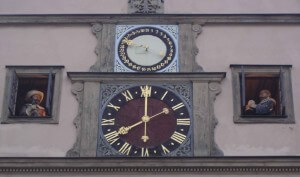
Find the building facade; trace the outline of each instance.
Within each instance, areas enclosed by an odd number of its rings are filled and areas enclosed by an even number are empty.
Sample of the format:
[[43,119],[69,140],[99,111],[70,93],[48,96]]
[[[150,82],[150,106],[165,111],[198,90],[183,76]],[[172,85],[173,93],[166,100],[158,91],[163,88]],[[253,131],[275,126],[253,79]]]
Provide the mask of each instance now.
[[[300,26],[300,2],[296,0],[281,1],[259,0],[248,1],[238,0],[221,1],[195,0],[134,1],[122,0],[68,1],[0,0],[0,91],[1,106],[0,145],[1,169],[40,169],[33,163],[38,163],[45,169],[73,169],[72,174],[81,176],[106,175],[141,175],[134,167],[140,163],[144,163],[142,175],[158,175],[157,165],[167,164],[161,175],[181,175],[186,172],[189,176],[204,175],[219,175],[242,174],[242,168],[235,173],[233,168],[254,166],[260,169],[268,162],[267,166],[283,171],[283,175],[299,175],[300,165],[298,157],[300,153],[299,134],[299,86]],[[133,152],[120,147],[105,146],[99,142],[104,139],[106,145],[115,143],[106,132],[105,126],[111,123],[112,119],[104,119],[105,107],[116,106],[113,101],[123,95],[125,102],[135,100],[134,94],[134,87],[143,87],[148,86],[167,89],[161,91],[160,101],[165,98],[164,93],[175,93],[171,99],[184,100],[176,104],[165,102],[173,112],[187,106],[185,112],[189,117],[177,117],[177,125],[190,126],[186,133],[171,137],[174,141],[187,144],[189,136],[189,145],[181,146],[166,158],[155,159],[119,157],[122,159],[112,157]],[[39,113],[37,117],[27,109],[23,115],[21,110],[33,100],[30,90],[42,91],[44,95],[39,98],[41,102],[39,110],[45,114]],[[271,95],[265,96],[271,105],[267,112],[259,113],[261,90],[268,90]],[[34,170],[29,173],[18,171],[14,173],[8,171],[3,174],[33,176]],[[262,171],[251,169],[245,175],[254,176]],[[166,145],[162,144],[161,155],[172,150]],[[154,107],[155,103],[150,103],[149,115],[157,112]],[[38,173],[47,176],[59,174],[59,170],[53,174],[42,170]],[[155,34],[155,30],[160,30],[162,37],[146,38]],[[76,169],[90,168],[91,172],[76,173]],[[125,58],[121,52],[122,46],[128,48]],[[145,149],[141,148],[136,151],[147,157]],[[126,61],[126,57],[138,64],[134,66]],[[117,164],[121,164],[122,173],[117,173]],[[154,63],[144,62],[153,58],[158,58]],[[74,162],[87,164],[87,166],[75,166]],[[16,165],[18,160],[30,165]],[[180,174],[170,172],[175,166]],[[106,94],[103,90],[112,91],[115,87],[114,93]],[[218,166],[231,169],[223,172]],[[269,175],[276,175],[276,171],[270,171]],[[151,31],[144,35],[142,29]],[[156,150],[150,151],[148,155],[152,156]],[[12,166],[5,165],[8,159]],[[147,57],[140,61],[142,54]],[[155,54],[147,54],[153,49]],[[192,169],[196,164],[198,171]],[[182,157],[182,163],[177,162]]]

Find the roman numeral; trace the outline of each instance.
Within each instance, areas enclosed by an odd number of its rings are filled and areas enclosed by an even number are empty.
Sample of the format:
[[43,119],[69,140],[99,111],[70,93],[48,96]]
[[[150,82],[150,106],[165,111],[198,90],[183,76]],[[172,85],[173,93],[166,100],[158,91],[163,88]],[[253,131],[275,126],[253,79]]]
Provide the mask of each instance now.
[[118,106],[116,106],[111,103],[110,102],[107,106],[112,108],[116,110],[117,111],[121,108]]
[[188,118],[180,118],[182,119],[177,119],[177,125],[190,125],[190,119]]
[[112,144],[116,142],[119,138],[119,136],[118,132],[114,131],[109,133],[105,135],[104,135],[106,139],[108,142],[108,143]]
[[131,145],[126,142],[125,142],[121,148],[119,150],[120,153],[124,154],[129,155],[132,145]]
[[171,139],[179,143],[180,144],[182,144],[186,137],[185,135],[175,131],[173,135],[172,134]]
[[184,107],[184,104],[182,102],[178,104],[172,107],[172,108],[174,111],[182,107]]
[[162,149],[165,155],[166,154],[170,152],[164,145],[163,145],[161,145]]
[[142,148],[141,157],[149,157],[149,153],[148,148]]
[[115,119],[102,119],[101,124],[102,126],[107,125],[114,125],[115,123]]
[[126,101],[129,101],[133,99],[133,96],[131,94],[129,90],[127,90],[121,94],[125,97]]
[[151,97],[151,91],[152,87],[147,85],[143,86],[140,86],[141,92],[142,90],[141,97]]
[[168,92],[167,90],[162,97],[161,100],[163,100],[167,94]]

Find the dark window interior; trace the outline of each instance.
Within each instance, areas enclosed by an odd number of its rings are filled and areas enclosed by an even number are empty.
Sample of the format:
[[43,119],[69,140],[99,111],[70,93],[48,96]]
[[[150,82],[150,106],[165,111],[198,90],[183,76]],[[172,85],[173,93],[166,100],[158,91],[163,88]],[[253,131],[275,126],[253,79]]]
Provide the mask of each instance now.
[[[33,90],[38,90],[44,93],[44,97],[41,104],[39,104],[43,107],[47,106],[46,105],[47,92],[48,84],[48,75],[34,75],[30,76],[19,76],[18,79],[17,100],[16,98],[16,111],[15,115],[18,116],[23,105],[26,104],[25,97],[28,91]],[[54,77],[53,80],[54,82]]]
[[[275,113],[275,115],[281,115],[280,108],[281,103],[280,102],[280,79],[279,75],[271,74],[245,74],[245,104],[247,104],[249,100],[254,100],[257,105],[260,101],[259,96],[260,91],[266,89],[270,91],[271,93],[271,97],[276,100]],[[244,111],[244,104],[242,108]]]

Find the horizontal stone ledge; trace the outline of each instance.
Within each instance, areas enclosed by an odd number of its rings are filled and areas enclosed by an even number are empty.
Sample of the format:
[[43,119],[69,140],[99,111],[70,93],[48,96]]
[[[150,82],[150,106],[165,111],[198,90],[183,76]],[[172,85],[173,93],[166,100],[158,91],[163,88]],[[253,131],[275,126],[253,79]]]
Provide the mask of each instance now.
[[149,24],[153,23],[158,24],[165,24],[188,23],[206,24],[213,23],[211,24],[234,23],[260,23],[264,24],[271,23],[300,23],[300,14],[30,14],[19,14],[15,15],[11,14],[5,15],[0,15],[0,24],[37,24],[62,23],[60,24],[68,23],[72,23],[76,24],[81,23],[96,23],[94,22],[103,23],[132,24],[142,23],[143,24]]
[[181,158],[177,157],[159,158],[124,158],[126,157],[115,158],[62,158],[38,157],[34,158],[4,157],[0,158],[0,172],[14,173],[19,172],[199,172],[216,173],[220,172],[233,173],[237,172],[242,173],[300,173],[300,157],[296,156],[290,156],[286,157],[282,156],[274,156],[270,157],[201,157]]
[[146,81],[144,82],[151,81],[171,81],[169,82],[176,81],[220,81],[227,76],[225,72],[204,72],[176,73],[125,73],[103,72],[68,72],[68,77],[73,81],[85,81],[92,82],[113,81]]

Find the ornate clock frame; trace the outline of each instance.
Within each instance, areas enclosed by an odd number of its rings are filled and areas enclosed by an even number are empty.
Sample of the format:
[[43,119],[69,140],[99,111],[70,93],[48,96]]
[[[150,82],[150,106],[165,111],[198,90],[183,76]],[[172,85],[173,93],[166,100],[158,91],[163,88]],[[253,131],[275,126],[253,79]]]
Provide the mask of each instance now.
[[216,97],[221,91],[220,83],[226,74],[221,72],[185,73],[116,73],[82,72],[68,72],[68,75],[72,82],[72,92],[76,97],[79,103],[79,107],[78,114],[74,121],[77,129],[77,138],[73,148],[68,151],[67,156],[70,157],[97,157],[97,148],[98,130],[100,109],[100,91],[101,87],[107,83],[124,83],[124,79],[128,83],[154,83],[158,84],[173,83],[190,83],[192,92],[191,94],[193,98],[192,101],[193,131],[192,137],[193,145],[193,157],[206,156],[223,156],[222,152],[218,147],[214,140],[214,129],[217,123],[217,120],[214,114],[214,101]]
[[[217,123],[213,110],[213,105],[216,95],[221,92],[220,83],[225,76],[225,73],[217,73],[203,72],[203,68],[196,63],[196,56],[199,51],[196,45],[196,39],[202,31],[203,22],[180,21],[170,18],[166,21],[161,21],[154,16],[147,19],[132,15],[129,19],[121,19],[112,23],[102,22],[98,22],[92,23],[92,31],[97,38],[98,42],[95,51],[97,55],[97,60],[95,64],[91,66],[89,72],[69,72],[68,75],[73,84],[72,92],[76,97],[79,102],[79,111],[74,123],[77,129],[77,138],[73,148],[68,151],[67,157],[97,157],[98,124],[100,91],[101,85],[106,82],[120,82],[125,81],[131,83],[141,83],[149,82],[158,84],[162,84],[168,82],[180,84],[182,82],[188,82],[191,84],[193,101],[191,106],[193,111],[192,114],[194,120],[191,151],[188,156],[196,157],[201,156],[222,156],[223,152],[219,149],[214,140],[214,129]],[[178,30],[177,39],[180,42],[177,47],[178,51],[178,60],[176,57],[176,72],[158,73],[132,73],[128,72],[116,73],[115,59],[116,35],[116,27],[122,25],[140,25],[175,25]]]
[[[139,19],[136,17],[132,17],[132,21],[121,20],[121,22],[109,23],[92,23],[92,31],[95,35],[98,41],[95,51],[97,55],[97,60],[95,64],[90,67],[90,72],[115,72],[115,60],[116,26],[119,25],[130,25],[134,24],[151,25],[155,24],[158,25],[178,25],[178,41],[180,41],[180,44],[178,44],[178,61],[174,62],[175,66],[177,72],[200,72],[204,70],[200,65],[196,63],[196,55],[198,54],[199,50],[196,45],[196,40],[202,31],[202,23],[190,23],[192,22],[184,23],[179,23],[175,21],[171,21],[159,22],[155,19],[147,20],[145,23],[145,19]],[[124,70],[117,70],[120,71]]]
[[[106,140],[103,130],[104,127],[100,125],[107,105],[111,100],[113,98],[120,94],[129,89],[138,87],[138,89],[140,85],[147,85],[151,86],[153,91],[155,90],[155,87],[166,90],[171,93],[168,95],[173,94],[182,101],[183,101],[186,109],[189,115],[190,121],[189,130],[184,133],[186,137],[182,144],[180,144],[178,148],[166,154],[161,155],[165,157],[174,156],[193,156],[193,125],[192,108],[193,104],[192,89],[192,82],[171,82],[173,81],[167,83],[163,82],[155,82],[151,81],[145,82],[146,81],[128,82],[120,82],[110,81],[108,82],[102,82],[100,88],[100,102],[99,127],[97,143],[97,157],[105,157],[114,156],[116,157],[124,155],[113,148],[111,146]],[[139,99],[140,95],[136,92],[131,94]],[[136,150],[136,156],[140,155]],[[112,108],[109,108],[115,112],[117,111]],[[111,129],[110,125],[109,127],[104,130]],[[187,127],[182,126],[183,129]],[[122,146],[120,144],[119,148]],[[174,100],[174,97],[171,98]],[[137,113],[133,113],[133,115]],[[173,145],[174,148],[174,142]]]

